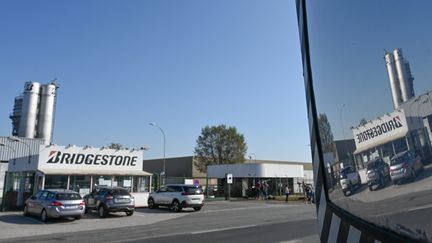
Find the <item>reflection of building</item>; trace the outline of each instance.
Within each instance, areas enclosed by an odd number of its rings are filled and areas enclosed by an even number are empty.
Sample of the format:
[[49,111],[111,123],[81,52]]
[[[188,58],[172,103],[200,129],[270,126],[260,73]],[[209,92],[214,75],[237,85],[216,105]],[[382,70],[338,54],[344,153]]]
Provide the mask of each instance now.
[[399,108],[400,104],[407,101],[415,95],[414,92],[413,81],[414,79],[411,73],[409,63],[404,59],[402,54],[402,50],[398,48],[391,53],[385,52],[385,58],[386,64],[390,85],[393,101],[394,109]]
[[365,163],[370,160],[377,157],[382,157],[387,163],[393,155],[406,150],[414,151],[426,159],[426,162],[430,162],[431,154],[431,145],[428,134],[423,124],[421,117],[408,115],[404,110],[398,110],[380,117],[363,125],[361,125],[352,129],[356,146],[356,149],[354,153],[356,163],[359,168],[364,168]]

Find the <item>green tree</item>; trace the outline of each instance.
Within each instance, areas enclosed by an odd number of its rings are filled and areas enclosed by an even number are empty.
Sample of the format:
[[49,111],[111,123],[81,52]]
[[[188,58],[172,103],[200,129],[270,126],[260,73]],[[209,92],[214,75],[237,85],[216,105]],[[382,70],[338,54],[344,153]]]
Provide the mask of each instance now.
[[245,157],[247,150],[247,146],[243,135],[238,133],[236,127],[228,127],[225,125],[220,125],[218,126],[207,126],[203,128],[200,135],[197,140],[197,144],[194,150],[194,154],[196,159],[194,163],[199,171],[206,172],[208,165],[231,164],[236,163],[242,163],[245,161]]
[[108,148],[113,149],[119,150],[124,148],[123,147],[120,143],[115,143],[111,142],[109,146],[108,147]]
[[329,152],[334,152],[334,147],[333,142],[334,144],[334,139],[330,124],[327,118],[327,114],[319,114],[318,120],[319,134],[320,135],[322,148],[324,153]]

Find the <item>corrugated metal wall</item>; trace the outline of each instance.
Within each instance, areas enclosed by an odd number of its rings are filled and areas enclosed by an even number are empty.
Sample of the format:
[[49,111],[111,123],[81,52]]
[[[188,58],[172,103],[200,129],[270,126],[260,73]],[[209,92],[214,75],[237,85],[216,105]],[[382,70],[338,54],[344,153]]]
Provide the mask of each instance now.
[[3,144],[7,146],[0,146],[0,162],[6,162],[14,158],[26,157],[30,155],[35,155],[39,154],[39,146],[44,144],[44,139],[40,139],[20,138],[20,142],[12,141],[6,137],[0,137],[0,144]]

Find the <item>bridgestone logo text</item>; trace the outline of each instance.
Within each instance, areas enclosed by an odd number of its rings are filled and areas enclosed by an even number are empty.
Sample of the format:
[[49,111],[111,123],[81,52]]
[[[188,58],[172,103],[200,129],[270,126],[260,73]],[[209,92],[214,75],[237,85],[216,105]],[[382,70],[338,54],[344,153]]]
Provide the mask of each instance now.
[[403,125],[398,115],[391,120],[371,128],[363,132],[356,134],[357,143],[359,144],[366,141],[370,139],[372,139],[381,135],[389,132],[399,128],[403,127]]
[[77,154],[63,153],[59,151],[51,151],[50,154],[49,159],[46,163],[70,164],[74,164],[97,165],[106,165],[127,166],[136,166],[137,156],[123,156],[117,155],[85,154]]

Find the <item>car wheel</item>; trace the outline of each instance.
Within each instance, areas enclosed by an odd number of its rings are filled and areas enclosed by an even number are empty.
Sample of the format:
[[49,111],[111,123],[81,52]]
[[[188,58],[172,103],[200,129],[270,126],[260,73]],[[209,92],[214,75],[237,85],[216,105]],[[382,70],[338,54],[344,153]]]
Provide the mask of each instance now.
[[86,215],[89,211],[90,210],[86,207],[85,206],[84,212]]
[[202,207],[200,206],[198,207],[194,207],[192,208],[196,211],[200,211]]
[[395,180],[393,182],[394,185],[397,185],[399,183],[397,182],[399,181]]
[[82,217],[82,215],[77,216],[75,218],[76,220],[80,220]]
[[385,179],[383,178],[380,179],[380,184],[381,188],[384,188],[385,184]]
[[126,211],[126,215],[128,216],[132,216],[134,213],[134,211]]
[[369,187],[369,191],[373,191],[373,186],[371,184]]
[[102,206],[99,206],[98,210],[98,214],[100,218],[104,218],[106,217],[108,213],[105,207],[106,206],[100,205]]
[[23,210],[23,214],[24,216],[28,216],[29,214],[28,213],[28,209],[27,205],[25,205]]
[[347,191],[343,191],[344,196],[347,196]]
[[46,222],[48,220],[48,216],[46,211],[44,208],[41,213],[41,220],[42,222]]
[[149,198],[148,201],[148,208],[152,209],[157,208],[157,205],[155,205],[154,200],[153,198]]
[[174,200],[171,205],[171,210],[175,212],[180,212],[182,210],[179,202],[177,201],[179,200]]

